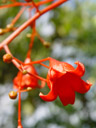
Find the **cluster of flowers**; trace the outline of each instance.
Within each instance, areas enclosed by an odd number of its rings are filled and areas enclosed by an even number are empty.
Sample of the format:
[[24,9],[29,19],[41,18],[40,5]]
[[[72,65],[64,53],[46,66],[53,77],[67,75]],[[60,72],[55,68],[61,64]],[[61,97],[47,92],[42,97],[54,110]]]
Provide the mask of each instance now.
[[[42,88],[45,86],[45,82],[46,82],[50,90],[50,92],[46,95],[44,95],[40,92],[39,96],[44,100],[47,101],[51,101],[55,100],[58,95],[63,105],[65,106],[69,104],[74,104],[75,98],[75,92],[81,93],[83,94],[87,92],[90,88],[92,84],[88,81],[86,82],[81,79],[81,78],[84,74],[85,73],[85,69],[84,65],[80,62],[78,61],[74,63],[78,66],[77,67],[76,69],[71,65],[65,62],[61,62],[50,57],[41,60],[35,61],[31,61],[31,59],[27,57],[24,63],[22,61],[21,67],[21,71],[19,71],[17,75],[14,79],[13,81],[14,85],[14,88],[21,92],[29,91],[29,90],[38,88]],[[45,67],[49,69],[48,70],[47,78],[45,79],[39,76],[33,64],[40,64]],[[7,62],[11,62],[12,60],[12,56],[9,54],[5,54],[3,57],[3,61]],[[49,61],[49,66],[46,65],[41,62],[48,61]],[[38,83],[38,79],[40,79],[42,84],[40,86]],[[12,96],[10,93],[10,97],[13,99],[17,97],[11,97]],[[13,59],[15,59],[14,56]]]
[[[69,104],[74,104],[75,98],[75,92],[82,93],[86,93],[90,88],[92,84],[88,81],[86,82],[81,79],[85,72],[85,68],[83,64],[78,61],[74,63],[78,66],[77,67],[76,69],[71,65],[65,62],[61,62],[50,57],[40,60],[36,61],[32,61],[31,58],[31,52],[34,41],[35,36],[37,36],[45,47],[49,47],[50,45],[49,43],[43,40],[36,30],[36,25],[35,23],[38,18],[43,14],[47,12],[65,2],[69,0],[57,0],[55,3],[54,0],[44,0],[36,3],[32,0],[24,0],[27,2],[23,3],[18,2],[15,0],[11,0],[12,4],[0,6],[0,9],[8,7],[21,6],[23,6],[20,11],[10,24],[7,25],[6,28],[2,29],[1,27],[0,31],[0,35],[2,35],[8,32],[13,31],[14,31],[11,35],[0,44],[0,50],[4,49],[6,53],[3,57],[3,61],[8,63],[12,62],[19,70],[19,71],[16,77],[14,78],[13,83],[13,88],[18,90],[16,91],[12,91],[8,94],[11,99],[15,99],[17,96],[17,92],[18,94],[18,100],[19,98],[18,107],[18,128],[23,128],[22,124],[21,123],[21,93],[24,92],[29,91],[33,89],[40,88],[44,88],[46,82],[50,90],[48,94],[46,95],[45,95],[40,92],[39,97],[40,95],[40,98],[46,101],[54,101],[58,95],[63,105],[65,106]],[[28,48],[27,56],[24,62],[21,61],[14,57],[10,51],[9,47],[8,49],[8,44],[17,36],[28,26],[30,26],[32,30],[32,33],[27,35],[30,39],[29,50]],[[25,6],[29,6],[29,20],[27,21],[22,25],[18,28],[14,27],[14,26],[16,22],[25,10]],[[46,79],[39,76],[34,66],[34,64],[39,64],[47,68],[48,69],[48,73]],[[44,9],[43,10],[39,10],[39,6],[40,6],[47,3],[54,1]],[[34,7],[36,10],[34,16],[31,16],[31,12]],[[42,63],[46,61],[49,61],[49,66],[45,65],[46,64]],[[41,85],[38,84],[38,80],[41,80]]]

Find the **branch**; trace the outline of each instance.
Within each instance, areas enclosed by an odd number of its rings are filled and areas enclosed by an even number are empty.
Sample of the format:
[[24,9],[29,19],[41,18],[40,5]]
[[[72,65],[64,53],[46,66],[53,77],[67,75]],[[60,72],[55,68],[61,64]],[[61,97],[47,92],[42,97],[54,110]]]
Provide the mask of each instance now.
[[[32,6],[32,3],[28,3],[18,2],[14,2],[14,3],[6,5],[2,5],[1,4],[0,9],[13,7],[22,6]],[[41,1],[37,3],[36,2],[36,6],[40,6],[49,2],[54,1],[52,0],[43,0],[45,1]]]
[[3,47],[3,46],[7,44],[7,45],[16,37],[25,29],[33,22],[37,19],[42,15],[47,12],[53,9],[54,8],[55,8],[65,2],[69,0],[58,0],[58,1],[50,5],[44,9],[39,12],[41,13],[38,12],[31,18],[23,24],[14,32],[0,44],[0,51]]

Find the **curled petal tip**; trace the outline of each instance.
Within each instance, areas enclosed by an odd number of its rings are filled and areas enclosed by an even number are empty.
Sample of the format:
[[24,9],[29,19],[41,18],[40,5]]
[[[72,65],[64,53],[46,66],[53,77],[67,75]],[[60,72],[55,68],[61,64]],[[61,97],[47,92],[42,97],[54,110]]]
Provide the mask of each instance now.
[[41,92],[40,91],[39,96],[43,96],[43,93]]
[[77,61],[74,63],[78,66],[77,67],[74,72],[75,74],[81,77],[84,75],[85,71],[85,69],[84,64],[78,61]]
[[87,80],[87,82],[86,80],[87,84],[90,84],[88,85],[92,86],[92,83]]
[[73,63],[77,65],[79,62],[80,61],[75,61],[77,62]]
[[40,98],[46,101],[52,101],[56,99],[57,98],[57,94],[55,94],[53,89],[53,87],[47,95],[45,95],[40,92],[39,94]]

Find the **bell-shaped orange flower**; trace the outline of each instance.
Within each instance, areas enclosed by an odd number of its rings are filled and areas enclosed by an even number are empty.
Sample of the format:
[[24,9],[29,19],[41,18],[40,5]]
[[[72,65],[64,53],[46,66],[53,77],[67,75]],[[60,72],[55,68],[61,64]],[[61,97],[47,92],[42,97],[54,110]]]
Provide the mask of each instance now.
[[[29,87],[34,88],[38,87],[38,79],[33,76],[32,76],[28,74],[23,75],[23,73],[19,71],[17,75],[14,79],[13,82],[14,86],[13,87],[17,89],[20,87],[20,89],[26,88]],[[24,68],[24,70],[30,73],[37,75],[37,73],[33,65],[25,65]],[[24,63],[27,64],[25,63],[30,63],[31,61],[31,59],[30,58],[26,58]]]
[[85,68],[83,64],[78,61],[74,63],[78,66],[77,67],[76,69],[72,66],[69,64],[65,62],[61,62],[51,58],[49,60],[50,62],[49,69],[47,77],[47,81],[49,82],[47,82],[49,89],[50,87],[50,92],[46,95],[42,95],[44,94],[40,93],[40,96],[43,100],[48,101],[52,101],[56,99],[58,95],[63,105],[65,106],[69,104],[74,104],[75,98],[75,92],[82,93],[82,94],[87,92],[90,88],[92,84],[87,81],[87,82],[84,81],[80,78],[84,75],[85,71]]

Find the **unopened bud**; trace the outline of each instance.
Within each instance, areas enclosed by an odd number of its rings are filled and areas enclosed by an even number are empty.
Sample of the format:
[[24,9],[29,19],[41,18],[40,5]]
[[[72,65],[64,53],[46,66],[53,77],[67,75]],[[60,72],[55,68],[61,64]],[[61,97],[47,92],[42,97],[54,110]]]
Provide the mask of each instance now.
[[12,59],[12,56],[10,54],[7,54],[3,55],[3,61],[7,63],[11,63]]
[[6,28],[11,30],[12,28],[13,30],[13,24],[8,24],[6,27]]
[[10,99],[16,99],[17,97],[17,92],[13,91],[10,91],[9,94]]
[[31,91],[33,89],[31,87],[27,87],[27,91]]
[[51,47],[50,46],[50,43],[45,41],[43,45],[47,48]]
[[0,35],[4,34],[4,31],[1,27],[0,30]]
[[32,34],[31,33],[27,33],[26,36],[27,38],[31,38]]
[[23,72],[22,72],[24,75],[27,74],[27,70],[23,70]]

